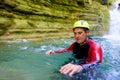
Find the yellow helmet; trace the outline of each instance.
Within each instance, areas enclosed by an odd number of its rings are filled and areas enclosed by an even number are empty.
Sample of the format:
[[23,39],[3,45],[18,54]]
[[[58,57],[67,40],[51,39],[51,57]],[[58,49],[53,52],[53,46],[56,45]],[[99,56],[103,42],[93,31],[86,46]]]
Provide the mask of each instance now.
[[76,21],[73,26],[73,29],[79,27],[81,27],[89,29],[89,25],[87,21],[81,20],[77,21]]

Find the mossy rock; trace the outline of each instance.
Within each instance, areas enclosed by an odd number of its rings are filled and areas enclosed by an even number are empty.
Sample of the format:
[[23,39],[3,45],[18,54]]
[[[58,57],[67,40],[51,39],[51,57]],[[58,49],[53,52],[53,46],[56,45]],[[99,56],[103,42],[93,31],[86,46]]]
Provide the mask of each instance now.
[[7,34],[7,32],[11,25],[12,25],[11,20],[10,20],[6,18],[0,18],[0,35],[4,35],[6,32]]
[[[1,37],[0,38],[1,40],[5,38],[4,37],[8,36],[4,39],[11,39],[10,40],[19,38],[23,39],[24,38],[29,39],[38,38],[36,39],[49,38],[62,38],[64,35],[65,37],[66,38],[70,37],[69,38],[73,37],[72,30],[72,26],[75,21],[78,20],[82,19],[87,20],[90,25],[91,29],[91,35],[102,35],[106,33],[107,33],[108,29],[109,19],[109,12],[108,5],[101,5],[101,4],[100,0],[87,0],[89,4],[80,4],[79,5],[79,0],[28,0],[3,0],[3,2],[0,2],[1,6],[0,7],[1,8],[0,13],[0,26],[1,24],[0,33]],[[84,3],[85,0],[81,0],[80,1],[83,1],[80,3]]]

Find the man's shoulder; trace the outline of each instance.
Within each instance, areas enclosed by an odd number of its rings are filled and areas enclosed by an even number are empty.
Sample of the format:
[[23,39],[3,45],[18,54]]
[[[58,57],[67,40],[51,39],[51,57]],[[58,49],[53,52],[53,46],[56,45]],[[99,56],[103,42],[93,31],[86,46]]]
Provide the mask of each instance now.
[[96,46],[101,46],[99,44],[91,39],[89,39],[88,42],[91,46],[92,47],[93,46],[98,47]]

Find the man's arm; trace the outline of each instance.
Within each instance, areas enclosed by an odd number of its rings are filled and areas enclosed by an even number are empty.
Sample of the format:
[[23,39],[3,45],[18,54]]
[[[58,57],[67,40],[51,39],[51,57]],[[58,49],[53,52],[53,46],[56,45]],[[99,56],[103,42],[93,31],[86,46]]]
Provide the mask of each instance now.
[[82,64],[83,70],[87,71],[88,70],[97,68],[100,64],[101,62],[100,61],[96,61],[89,64],[85,64],[83,66]]
[[73,48],[75,42],[74,42],[66,49],[56,50],[53,52],[58,53],[70,52],[74,49]]
[[83,64],[81,65],[85,71],[86,70],[93,69],[97,67],[101,64],[102,60],[102,49],[98,44],[90,48],[90,53],[89,51],[90,55],[89,53],[90,57],[90,62],[89,60],[87,64]]
[[73,48],[75,42],[71,44],[67,49],[55,50],[50,50],[46,52],[46,56],[47,55],[58,53],[70,52],[74,49]]

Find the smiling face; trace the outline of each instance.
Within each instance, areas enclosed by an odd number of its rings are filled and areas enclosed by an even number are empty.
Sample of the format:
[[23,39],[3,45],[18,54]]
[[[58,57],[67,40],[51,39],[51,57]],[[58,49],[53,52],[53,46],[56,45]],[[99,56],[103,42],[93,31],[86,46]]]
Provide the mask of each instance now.
[[76,42],[81,44],[87,39],[89,32],[88,30],[85,31],[84,29],[80,28],[77,28],[73,29],[74,36],[76,40]]

